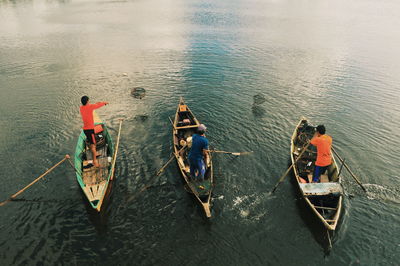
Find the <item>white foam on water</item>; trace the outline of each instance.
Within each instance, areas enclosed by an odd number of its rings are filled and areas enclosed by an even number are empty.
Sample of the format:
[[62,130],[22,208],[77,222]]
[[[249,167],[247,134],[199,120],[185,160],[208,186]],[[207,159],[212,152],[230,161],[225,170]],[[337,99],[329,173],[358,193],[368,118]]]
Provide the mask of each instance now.
[[400,192],[399,188],[392,188],[377,184],[363,184],[366,188],[367,192],[367,198],[371,200],[375,200],[387,202],[392,202],[398,204],[400,204]]
[[246,199],[249,197],[247,196],[240,197],[238,196],[234,199],[233,203],[234,201],[233,207],[234,207],[240,204]]
[[248,210],[241,210],[240,212],[240,216],[244,218],[248,217],[250,213],[250,211]]
[[214,200],[223,200],[224,199],[224,195],[219,196],[212,199]]
[[233,201],[232,209],[231,210],[240,212],[239,213],[239,217],[244,218],[249,221],[258,221],[263,217],[265,216],[267,212],[264,207],[260,210],[259,206],[264,203],[267,198],[264,194],[253,193],[253,194],[241,196],[237,196]]

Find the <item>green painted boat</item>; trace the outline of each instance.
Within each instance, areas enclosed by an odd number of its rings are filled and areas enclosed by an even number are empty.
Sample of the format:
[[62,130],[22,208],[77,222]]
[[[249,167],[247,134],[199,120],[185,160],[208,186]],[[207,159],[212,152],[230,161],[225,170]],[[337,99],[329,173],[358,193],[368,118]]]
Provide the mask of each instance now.
[[92,208],[100,212],[110,182],[113,178],[115,165],[115,158],[113,141],[105,124],[99,118],[95,112],[94,113],[96,143],[97,157],[100,167],[94,167],[92,163],[92,154],[86,141],[86,136],[82,130],[79,136],[76,147],[74,159],[74,162],[76,170],[76,176],[78,183]]
[[210,206],[212,191],[214,186],[213,177],[213,167],[211,154],[209,154],[207,162],[205,162],[207,169],[205,173],[205,179],[200,183],[195,181],[190,178],[190,168],[188,160],[188,154],[191,144],[191,140],[192,136],[196,131],[200,123],[189,108],[184,102],[183,98],[181,98],[176,112],[173,124],[173,132],[174,154],[183,178],[186,184],[186,190],[194,195],[196,199],[201,205],[207,217],[211,217],[211,211]]

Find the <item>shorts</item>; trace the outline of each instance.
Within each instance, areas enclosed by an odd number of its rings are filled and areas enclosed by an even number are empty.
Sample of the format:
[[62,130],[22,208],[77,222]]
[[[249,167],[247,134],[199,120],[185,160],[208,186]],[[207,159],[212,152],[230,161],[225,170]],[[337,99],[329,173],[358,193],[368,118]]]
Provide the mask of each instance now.
[[190,159],[189,157],[190,171],[191,177],[194,179],[198,179],[202,180],[204,179],[204,175],[206,171],[206,169],[205,164],[203,159]]
[[320,176],[327,170],[329,165],[327,166],[315,166],[315,167],[313,175],[313,182],[318,182],[319,184],[320,180]]
[[96,144],[95,132],[94,129],[86,129],[88,130],[84,130],[84,134],[86,135],[87,141],[91,144]]

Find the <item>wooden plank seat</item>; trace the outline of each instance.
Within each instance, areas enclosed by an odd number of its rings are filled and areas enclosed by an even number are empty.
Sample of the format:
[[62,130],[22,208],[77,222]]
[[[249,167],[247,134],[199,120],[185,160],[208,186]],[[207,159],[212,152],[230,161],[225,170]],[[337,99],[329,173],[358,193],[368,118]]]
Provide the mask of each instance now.
[[192,128],[196,128],[200,125],[195,124],[197,125],[180,126],[174,127],[177,129],[183,129]]
[[300,183],[299,185],[304,195],[308,196],[317,195],[327,195],[335,193],[336,194],[342,194],[343,192],[342,186],[338,183],[330,182],[326,183]]

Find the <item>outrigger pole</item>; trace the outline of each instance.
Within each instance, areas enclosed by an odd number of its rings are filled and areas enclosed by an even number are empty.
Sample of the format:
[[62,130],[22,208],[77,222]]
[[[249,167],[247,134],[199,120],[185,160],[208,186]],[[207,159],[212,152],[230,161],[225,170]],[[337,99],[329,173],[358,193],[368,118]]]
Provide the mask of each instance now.
[[53,170],[60,165],[66,160],[70,158],[70,157],[67,153],[63,159],[50,168],[45,172],[33,181],[28,185],[11,196],[6,200],[0,203],[0,206],[3,206],[14,199],[16,197],[22,193],[27,189],[37,182],[52,171]]
[[121,129],[122,124],[123,120],[124,119],[120,119],[119,128],[118,133],[116,146],[113,158],[113,160],[111,168],[112,173],[111,174],[111,180],[113,180],[115,168],[116,159],[119,145]]

